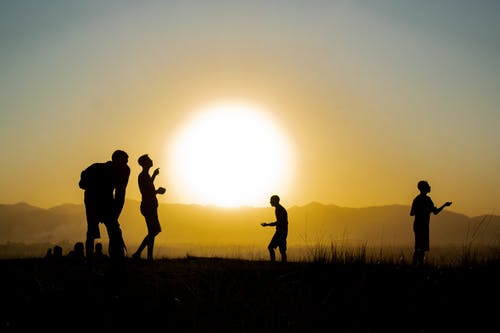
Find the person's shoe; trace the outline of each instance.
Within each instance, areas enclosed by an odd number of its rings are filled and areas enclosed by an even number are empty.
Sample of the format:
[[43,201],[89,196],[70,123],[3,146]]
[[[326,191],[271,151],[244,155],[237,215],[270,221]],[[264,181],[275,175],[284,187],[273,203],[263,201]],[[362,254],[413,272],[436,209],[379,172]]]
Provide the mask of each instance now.
[[134,253],[132,256],[133,259],[137,260],[141,259],[141,257],[139,253]]

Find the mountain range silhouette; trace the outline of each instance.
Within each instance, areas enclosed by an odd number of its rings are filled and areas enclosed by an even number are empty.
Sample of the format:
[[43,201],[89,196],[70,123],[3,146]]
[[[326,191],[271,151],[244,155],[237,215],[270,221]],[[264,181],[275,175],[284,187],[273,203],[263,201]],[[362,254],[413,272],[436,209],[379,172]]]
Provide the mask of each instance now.
[[[345,245],[389,246],[413,246],[412,218],[409,214],[409,205],[393,205],[358,208],[343,207],[312,202],[308,205],[287,207],[290,224],[288,241],[290,245],[307,245],[337,243]],[[160,220],[163,230],[157,238],[158,244],[239,244],[243,245],[260,244],[267,244],[271,231],[264,231],[259,224],[264,221],[274,221],[274,211],[272,207],[221,208],[212,206],[177,204],[160,204],[159,209]],[[47,209],[36,207],[26,203],[16,204],[0,204],[0,243],[12,242],[31,243],[67,241],[71,243],[84,239],[86,228],[84,204],[63,204]],[[500,215],[486,215],[471,217],[448,210],[431,217],[431,246],[462,245],[468,244],[492,246],[497,246],[500,239]],[[140,214],[139,201],[127,199],[120,220],[125,240],[130,244],[138,243],[146,232],[143,218]],[[102,225],[102,235],[107,242],[105,230]]]

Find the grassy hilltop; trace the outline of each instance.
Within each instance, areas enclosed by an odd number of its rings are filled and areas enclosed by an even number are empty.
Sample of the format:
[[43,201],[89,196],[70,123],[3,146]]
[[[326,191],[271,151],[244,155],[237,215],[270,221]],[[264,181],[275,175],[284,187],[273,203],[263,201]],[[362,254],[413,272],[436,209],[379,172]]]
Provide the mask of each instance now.
[[29,329],[60,331],[87,329],[98,331],[145,329],[167,332],[314,332],[322,328],[331,332],[448,332],[465,329],[476,332],[487,331],[487,327],[494,325],[498,307],[494,306],[499,298],[500,263],[496,261],[449,266],[430,265],[418,268],[402,263],[367,262],[356,258],[342,262],[322,261],[278,263],[257,260],[225,259],[214,257],[191,257],[172,259],[163,258],[149,262],[128,259],[116,266],[107,261],[97,265],[70,261],[68,257],[56,262],[41,258],[0,260],[2,305],[0,323],[2,331],[23,331]]

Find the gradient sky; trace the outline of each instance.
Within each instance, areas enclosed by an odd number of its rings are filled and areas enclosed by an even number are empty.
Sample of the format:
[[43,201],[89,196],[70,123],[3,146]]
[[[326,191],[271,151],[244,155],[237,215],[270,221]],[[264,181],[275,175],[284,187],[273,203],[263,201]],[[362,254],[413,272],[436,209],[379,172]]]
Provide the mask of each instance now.
[[[0,203],[26,202],[43,207],[82,202],[83,194],[77,185],[80,171],[92,162],[108,160],[114,148],[125,149],[131,157],[132,178],[127,194],[138,200],[136,157],[147,152],[162,169],[158,183],[167,186],[167,194],[159,200],[168,203],[193,203],[181,197],[168,167],[168,148],[174,134],[197,109],[215,100],[238,99],[265,105],[291,141],[295,151],[294,178],[288,193],[279,193],[285,206],[302,205],[313,201],[351,207],[412,203],[418,180],[427,179],[432,187],[431,196],[437,204],[454,201],[449,209],[469,215],[500,214],[500,1],[423,0],[407,1],[151,1],[8,1],[0,1]],[[263,193],[262,205],[268,205],[269,193]]]

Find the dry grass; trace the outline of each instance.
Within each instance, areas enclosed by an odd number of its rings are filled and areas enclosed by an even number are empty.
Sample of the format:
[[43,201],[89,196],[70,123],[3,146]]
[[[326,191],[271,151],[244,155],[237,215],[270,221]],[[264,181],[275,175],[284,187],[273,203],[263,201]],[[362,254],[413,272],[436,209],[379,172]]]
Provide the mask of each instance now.
[[432,250],[435,261],[419,268],[407,264],[406,254],[394,249],[394,256],[384,251],[366,247],[346,248],[333,244],[302,250],[304,258],[286,263],[270,263],[267,259],[222,258],[214,255],[202,257],[192,254],[179,258],[162,258],[150,262],[127,259],[115,266],[110,262],[95,264],[72,262],[66,257],[59,261],[49,261],[39,258],[0,260],[2,307],[0,314],[0,327],[2,331],[51,330],[89,329],[103,331],[156,329],[161,331],[192,332],[300,332],[324,329],[337,332],[421,332],[466,330],[480,332],[495,324],[496,308],[489,306],[500,298],[500,264],[496,257],[471,256],[467,253],[452,265],[437,264],[439,249]]

